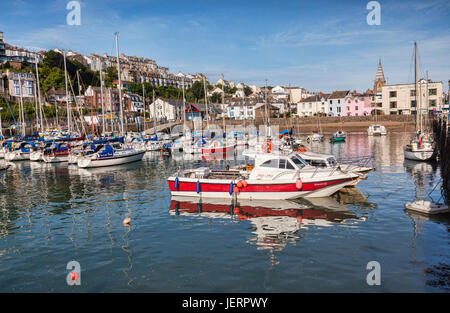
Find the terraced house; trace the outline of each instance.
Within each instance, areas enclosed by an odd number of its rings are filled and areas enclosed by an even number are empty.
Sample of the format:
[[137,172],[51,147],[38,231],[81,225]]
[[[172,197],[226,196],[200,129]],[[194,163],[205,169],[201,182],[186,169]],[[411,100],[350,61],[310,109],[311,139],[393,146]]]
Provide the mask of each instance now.
[[328,100],[328,106],[329,110],[328,112],[328,116],[344,116],[345,112],[344,104],[345,102],[345,98],[350,94],[350,90],[346,90],[344,91],[333,91],[327,100]]
[[319,93],[318,95],[313,95],[301,100],[297,105],[297,115],[300,117],[313,116],[317,115],[317,113],[321,114],[328,115],[328,104],[327,100],[330,95],[328,94]]

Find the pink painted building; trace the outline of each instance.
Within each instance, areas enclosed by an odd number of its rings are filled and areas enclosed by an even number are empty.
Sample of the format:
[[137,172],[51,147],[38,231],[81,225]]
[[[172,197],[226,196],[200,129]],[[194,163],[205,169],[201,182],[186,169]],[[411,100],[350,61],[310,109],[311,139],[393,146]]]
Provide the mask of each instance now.
[[373,109],[371,103],[371,96],[367,94],[359,94],[354,91],[353,93],[349,93],[349,95],[345,97],[344,104],[344,116],[363,116],[370,115]]

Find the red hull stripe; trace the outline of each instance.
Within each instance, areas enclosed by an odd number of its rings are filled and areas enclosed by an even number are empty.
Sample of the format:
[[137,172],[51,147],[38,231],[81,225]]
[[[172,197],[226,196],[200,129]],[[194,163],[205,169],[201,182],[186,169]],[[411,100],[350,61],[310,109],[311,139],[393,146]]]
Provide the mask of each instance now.
[[[297,192],[299,191],[296,186],[296,183],[291,183],[289,184],[250,184],[246,187],[240,189],[240,192]],[[353,179],[341,179],[339,180],[335,180],[323,182],[311,183],[303,183],[302,191],[313,191],[334,185],[343,183],[351,181]],[[210,183],[200,183],[200,192],[229,192],[230,183],[226,184]],[[179,181],[179,188],[175,191],[175,182],[170,180],[168,182],[171,191],[193,192],[197,192],[197,182],[185,182]]]
[[228,146],[230,147],[214,148],[206,148],[202,149],[202,153],[205,154],[223,153],[231,150],[235,147],[232,146]]

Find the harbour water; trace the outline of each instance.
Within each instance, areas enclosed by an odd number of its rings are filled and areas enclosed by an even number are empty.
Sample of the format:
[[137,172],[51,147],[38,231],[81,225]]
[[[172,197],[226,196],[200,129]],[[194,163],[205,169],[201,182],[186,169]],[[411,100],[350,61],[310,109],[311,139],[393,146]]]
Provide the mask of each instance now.
[[[335,154],[340,158],[372,157],[375,170],[353,190],[348,190],[331,198],[300,201],[294,204],[281,201],[260,203],[192,203],[184,199],[171,200],[166,178],[180,167],[204,166],[217,167],[225,166],[223,162],[188,161],[182,156],[146,155],[143,161],[118,167],[87,170],[72,166],[25,162],[16,163],[14,168],[0,174],[0,292],[288,292],[448,292],[450,267],[450,220],[449,216],[427,217],[405,213],[404,203],[427,195],[441,179],[438,164],[404,161],[403,148],[412,135],[407,133],[392,133],[385,137],[368,137],[366,133],[350,133],[346,143],[331,144],[327,141],[309,146],[311,150]],[[69,272],[66,266],[72,260],[79,262],[81,269],[81,286],[68,286],[65,279]],[[381,267],[381,286],[368,286],[366,279],[369,271],[366,267],[370,261],[378,261]],[[430,195],[435,201],[440,198],[439,185]],[[121,222],[127,217],[131,217],[131,227],[125,227]]]

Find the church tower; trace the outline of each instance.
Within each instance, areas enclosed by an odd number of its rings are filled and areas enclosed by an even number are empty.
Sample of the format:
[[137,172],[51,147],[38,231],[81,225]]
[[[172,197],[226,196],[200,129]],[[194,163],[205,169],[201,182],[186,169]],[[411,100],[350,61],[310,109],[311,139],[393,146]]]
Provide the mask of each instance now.
[[382,91],[382,87],[386,85],[386,81],[384,76],[383,69],[381,64],[381,60],[380,58],[376,76],[374,83],[374,87],[373,91],[376,95],[376,93],[380,93]]

